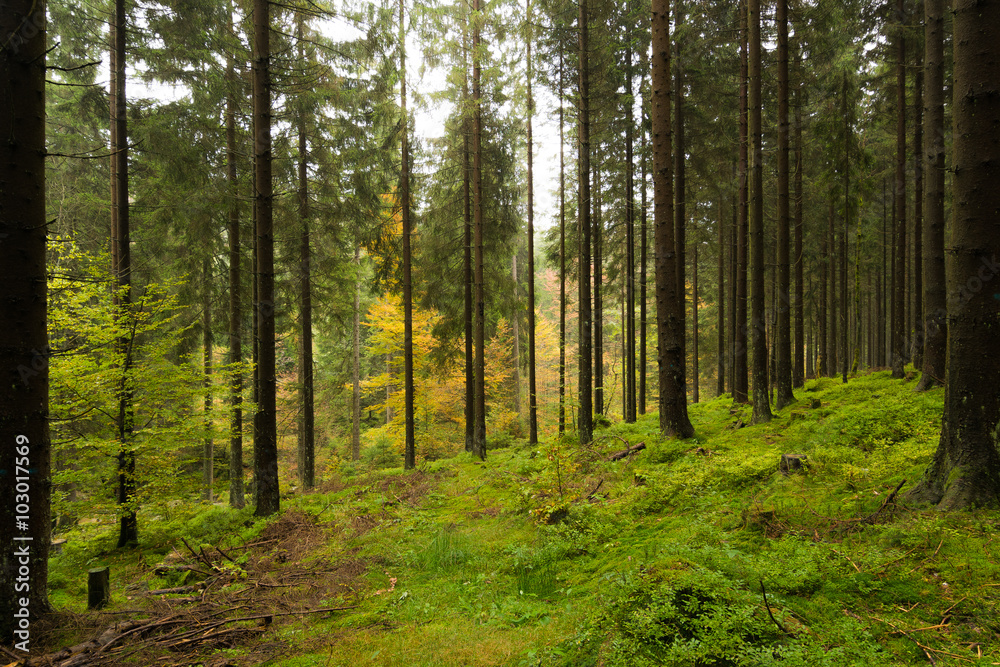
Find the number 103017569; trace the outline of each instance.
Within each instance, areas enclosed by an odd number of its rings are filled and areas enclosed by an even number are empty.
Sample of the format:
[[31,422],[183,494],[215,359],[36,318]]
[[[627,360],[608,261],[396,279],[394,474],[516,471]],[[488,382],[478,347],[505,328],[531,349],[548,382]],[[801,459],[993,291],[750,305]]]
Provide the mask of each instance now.
[[30,456],[29,439],[23,435],[17,435],[16,439],[15,478],[15,514],[18,527],[22,527],[29,517],[30,513],[30,500],[29,496],[30,486]]

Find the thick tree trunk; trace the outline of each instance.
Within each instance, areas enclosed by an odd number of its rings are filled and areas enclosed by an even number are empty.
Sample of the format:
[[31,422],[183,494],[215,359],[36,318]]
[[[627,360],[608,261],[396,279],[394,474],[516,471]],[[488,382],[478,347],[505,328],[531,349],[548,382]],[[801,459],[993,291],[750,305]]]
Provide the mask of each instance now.
[[747,403],[749,399],[749,381],[748,360],[749,346],[747,338],[748,328],[747,295],[748,253],[748,175],[749,160],[748,156],[749,136],[748,113],[749,106],[748,87],[749,56],[748,51],[748,0],[743,0],[740,5],[741,43],[740,85],[739,89],[740,103],[738,177],[737,269],[736,282],[736,316],[734,326],[734,377],[733,396],[736,403]]
[[0,486],[0,525],[5,539],[0,564],[0,631],[4,643],[27,653],[32,647],[33,631],[19,624],[22,613],[27,624],[50,610],[47,594],[48,557],[51,533],[50,506],[51,493],[49,415],[49,352],[47,334],[46,214],[45,201],[45,84],[46,10],[44,1],[10,0],[0,12],[0,33],[5,41],[0,53],[0,127],[4,128],[0,151],[0,279],[5,294],[0,301],[0,445],[0,470],[4,470],[4,481]]
[[692,251],[692,402],[697,403],[700,401],[700,375],[699,371],[698,328],[698,246],[694,243]]
[[924,195],[923,254],[922,271],[924,323],[922,327],[924,338],[922,374],[916,389],[924,390],[943,383],[945,375],[947,328],[944,241],[945,150],[944,131],[944,0],[925,0],[925,37],[924,80],[926,91],[924,112],[926,127],[923,149],[927,181]]
[[1000,177],[1000,147],[996,132],[1000,118],[1000,4],[958,0],[954,4],[954,105],[952,134],[954,138],[953,215],[946,251],[948,329],[945,404],[941,437],[935,456],[921,483],[910,493],[912,498],[937,504],[940,509],[956,509],[971,506],[997,506],[1000,500],[1000,396],[996,389],[996,380],[1000,375],[1000,357],[994,353],[1000,322],[997,315],[996,286],[1000,272],[1000,224],[995,213],[1000,209],[1000,191],[995,187]]
[[399,0],[400,22],[400,78],[401,120],[401,164],[400,197],[402,232],[402,251],[404,326],[404,424],[405,434],[404,457],[404,469],[409,470],[415,468],[415,435],[413,353],[413,319],[412,310],[413,304],[411,268],[412,259],[411,246],[412,227],[410,186],[409,125],[407,110],[405,32],[405,21],[404,0]]
[[851,110],[849,105],[848,96],[847,78],[845,73],[842,88],[842,117],[844,121],[844,155],[843,178],[844,207],[843,214],[843,226],[840,241],[840,270],[841,354],[842,380],[845,384],[848,380],[849,352],[849,327],[850,323],[848,303],[848,247],[847,243],[850,217],[850,159],[851,131]]
[[[472,138],[473,170],[472,177],[475,256],[474,261],[475,306],[474,317],[474,343],[475,347],[474,380],[474,414],[473,453],[481,459],[486,458],[485,352],[485,325],[483,231],[482,147],[481,74],[480,54],[482,49],[479,21],[474,21],[472,45],[473,61],[473,133]],[[478,14],[482,11],[481,0],[473,0],[473,14]]]
[[761,74],[762,64],[760,22],[760,0],[748,0],[749,49],[749,151],[750,161],[749,208],[749,232],[751,252],[751,293],[753,372],[753,424],[771,421],[771,413],[768,398],[768,379],[765,301],[763,203],[762,101],[762,89]]
[[804,385],[805,373],[804,365],[805,347],[804,341],[805,333],[804,288],[803,271],[804,264],[803,249],[803,208],[804,202],[803,179],[802,99],[801,61],[797,60],[799,77],[793,89],[795,100],[795,114],[794,137],[795,144],[794,203],[794,256],[792,260],[794,265],[795,287],[794,329],[795,333],[793,352],[793,387],[800,387]]
[[817,319],[818,323],[817,341],[818,345],[818,362],[817,375],[824,378],[827,374],[827,369],[829,361],[827,329],[828,294],[828,269],[827,265],[829,261],[828,246],[828,234],[821,234],[819,270],[820,274],[819,299]]
[[827,375],[833,378],[837,374],[839,354],[839,339],[837,334],[839,321],[838,316],[837,278],[838,272],[837,244],[835,218],[835,203],[832,192],[829,199],[828,220],[829,252],[829,270],[828,301],[830,316],[828,332],[829,336],[827,349],[829,356],[827,367]]
[[280,509],[277,451],[274,265],[273,198],[271,151],[270,8],[268,0],[254,0],[254,28],[253,107],[255,138],[254,144],[256,193],[255,197],[258,300],[256,304],[259,331],[258,352],[259,397],[255,420],[254,468],[255,516],[270,516]]
[[670,21],[668,0],[652,0],[652,122],[654,169],[654,208],[655,280],[658,345],[659,427],[664,436],[693,437],[694,431],[688,416],[684,380],[685,364],[682,340],[685,335],[682,294],[678,293],[677,253],[674,236],[671,111]]
[[[242,270],[240,215],[239,205],[235,114],[236,110],[237,79],[232,55],[227,55],[226,77],[227,87],[225,119],[226,131],[227,178],[229,201],[227,230],[229,246],[229,363],[235,365],[243,362],[242,341]],[[243,419],[242,400],[243,380],[242,371],[235,367],[230,377],[229,398],[231,410],[229,446],[230,451],[229,474],[229,503],[232,508],[244,508],[243,449]],[[235,37],[232,22],[232,3],[227,5],[227,14],[230,18],[228,29],[231,37]]]
[[578,435],[580,444],[588,444],[592,439],[593,400],[591,386],[592,382],[591,297],[591,202],[589,62],[589,21],[587,0],[581,0],[579,4],[579,48],[578,59],[579,81],[578,139],[579,143],[579,213],[579,264],[578,275],[579,297],[579,357],[578,361],[579,409]]
[[[684,118],[684,74],[681,61],[681,41],[678,35],[684,20],[684,9],[683,0],[674,0],[674,25],[675,33],[673,41],[674,52],[673,65],[674,84],[672,90],[674,101],[674,146],[673,153],[675,186],[674,191],[674,246],[676,251],[677,289],[678,297],[681,301],[679,311],[681,319],[680,326],[686,333],[686,282],[685,278],[686,262],[686,153]],[[687,345],[686,334],[680,338],[680,356],[683,360],[681,380],[686,394],[688,389],[686,380],[687,366]]]
[[895,269],[893,297],[894,323],[892,334],[892,352],[890,362],[893,378],[900,378],[904,377],[906,322],[905,316],[906,274],[906,181],[905,175],[906,157],[906,75],[905,68],[906,52],[905,39],[903,34],[904,8],[903,0],[896,0],[896,12],[897,34],[895,38],[896,46],[896,131],[895,210],[896,241],[895,246]]
[[775,344],[776,348],[776,409],[781,409],[795,400],[793,392],[791,334],[791,281],[790,234],[791,228],[789,198],[790,185],[789,162],[790,133],[789,116],[788,31],[787,0],[777,0],[776,9],[778,60],[778,90],[777,219],[777,301],[775,305],[777,313]]

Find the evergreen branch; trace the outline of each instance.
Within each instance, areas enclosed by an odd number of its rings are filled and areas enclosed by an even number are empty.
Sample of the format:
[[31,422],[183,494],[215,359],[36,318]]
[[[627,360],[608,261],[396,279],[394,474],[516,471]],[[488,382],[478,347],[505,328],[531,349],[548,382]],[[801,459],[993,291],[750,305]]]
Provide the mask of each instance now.
[[[73,67],[66,68],[57,66],[46,66],[46,70],[50,70],[66,72],[74,71],[97,65],[100,65],[102,61],[100,60],[90,62]],[[56,84],[59,85],[64,85],[62,84]]]

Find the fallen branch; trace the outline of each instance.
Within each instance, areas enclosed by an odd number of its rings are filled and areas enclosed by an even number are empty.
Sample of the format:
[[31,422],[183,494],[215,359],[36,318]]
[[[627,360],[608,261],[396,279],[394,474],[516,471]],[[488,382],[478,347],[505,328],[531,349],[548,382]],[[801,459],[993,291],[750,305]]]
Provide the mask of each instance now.
[[794,636],[775,618],[773,614],[767,599],[763,581],[761,578],[760,583],[763,600],[769,617],[784,635],[790,637]]
[[646,444],[643,442],[633,446],[627,447],[626,449],[612,454],[608,457],[608,461],[617,461],[623,459],[636,453],[639,451],[646,449]]

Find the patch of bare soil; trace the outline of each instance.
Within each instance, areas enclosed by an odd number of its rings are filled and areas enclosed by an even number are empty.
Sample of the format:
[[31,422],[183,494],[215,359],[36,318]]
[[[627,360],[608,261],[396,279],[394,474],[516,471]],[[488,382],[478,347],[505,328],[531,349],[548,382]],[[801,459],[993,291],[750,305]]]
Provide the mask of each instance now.
[[[290,646],[275,637],[273,628],[306,623],[353,608],[360,597],[358,581],[370,564],[358,557],[358,548],[331,558],[314,558],[312,554],[329,540],[332,531],[304,513],[291,510],[273,521],[255,541],[230,548],[193,547],[182,539],[171,559],[156,568],[158,574],[184,573],[185,585],[139,593],[132,601],[133,609],[126,611],[53,614],[33,625],[39,646],[56,644],[61,636],[87,637],[86,641],[21,662],[26,667],[65,667],[133,665],[198,666],[256,665],[288,653]],[[219,658],[219,649],[242,648],[240,658]]]

